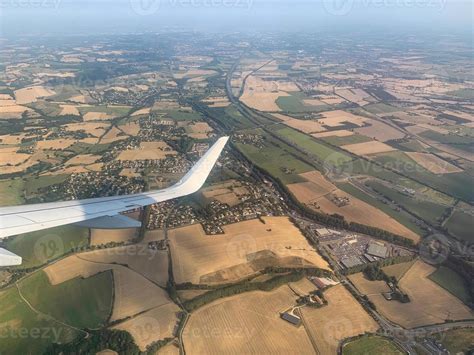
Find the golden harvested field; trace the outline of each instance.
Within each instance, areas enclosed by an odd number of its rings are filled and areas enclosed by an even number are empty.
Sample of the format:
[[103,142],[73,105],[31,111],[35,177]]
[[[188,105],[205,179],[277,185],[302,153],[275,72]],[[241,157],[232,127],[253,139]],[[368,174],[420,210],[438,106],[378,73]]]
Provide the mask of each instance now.
[[317,132],[321,132],[326,130],[321,124],[320,122],[316,121],[295,119],[291,118],[284,121],[283,123],[286,125],[305,133],[309,134]]
[[100,139],[100,143],[103,144],[111,143],[116,141],[123,140],[128,138],[128,136],[124,135],[123,131],[118,128],[114,126],[109,130],[108,130],[104,136]]
[[17,153],[18,148],[0,148],[0,166],[9,165],[17,165],[22,163],[29,159],[31,155],[22,153]]
[[316,290],[317,288],[310,280],[305,277],[300,280],[296,282],[292,282],[288,284],[290,288],[300,296],[307,295],[311,292]]
[[139,274],[131,270],[124,267],[115,267],[114,272],[115,298],[113,313],[112,312],[111,321],[122,319],[162,305],[172,303],[165,291],[159,287],[155,285]]
[[353,135],[354,133],[348,130],[337,130],[335,131],[330,131],[318,133],[313,134],[313,136],[317,138],[332,137],[345,137]]
[[57,285],[67,281],[78,277],[87,278],[103,271],[112,269],[111,265],[87,262],[76,255],[72,255],[51,264],[47,266],[44,270],[49,280],[52,285]]
[[341,89],[336,91],[337,95],[347,100],[357,104],[361,106],[363,106],[371,102],[375,101],[370,95],[363,90],[361,89]]
[[340,198],[344,197],[349,198],[349,204],[339,207],[326,196],[320,198],[315,201],[324,213],[331,214],[337,213],[345,217],[348,221],[352,221],[363,224],[372,226],[386,230],[413,240],[417,243],[421,237],[394,219],[377,208],[362,201],[339,189],[332,192],[333,194]]
[[133,136],[139,135],[138,134],[140,130],[140,125],[136,122],[131,122],[119,126],[117,127],[121,130],[126,134]]
[[248,106],[263,111],[281,111],[281,110],[276,103],[277,98],[283,96],[289,96],[288,91],[295,92],[300,90],[294,83],[285,81],[264,80],[256,75],[252,75],[247,78],[243,94],[240,98],[241,101]]
[[435,174],[446,174],[458,172],[462,172],[463,170],[448,162],[438,157],[433,154],[428,153],[410,152],[405,153],[420,165]]
[[46,172],[41,174],[42,176],[55,175],[66,175],[82,173],[86,173],[90,171],[86,167],[82,166],[70,166],[63,168]]
[[60,105],[61,109],[62,109],[59,115],[75,115],[79,116],[80,114],[80,113],[75,105]]
[[134,117],[132,116],[146,115],[150,114],[151,108],[142,108],[144,109],[140,109],[132,113],[131,116]]
[[154,241],[159,241],[165,239],[164,231],[162,230],[156,229],[158,230],[147,230],[145,233],[145,235],[143,241],[144,243],[148,243]]
[[32,110],[25,106],[19,105],[11,105],[7,106],[0,106],[0,118],[21,118],[23,113],[26,112],[32,112]]
[[317,309],[309,307],[302,308],[301,312],[305,322],[305,326],[316,343],[320,354],[336,354],[339,341],[345,338],[358,335],[367,332],[375,332],[378,328],[377,324],[366,312],[362,307],[345,288],[343,285],[339,284],[328,289],[324,294],[328,302],[327,306]]
[[415,260],[409,262],[396,264],[387,266],[382,268],[385,273],[389,276],[392,276],[399,280],[403,277],[408,270],[412,267],[415,262]]
[[354,154],[359,155],[367,155],[388,152],[395,151],[396,149],[384,143],[377,141],[371,141],[367,142],[345,145],[340,147]]
[[44,150],[62,150],[67,148],[73,145],[77,141],[74,139],[52,139],[54,140],[50,140],[38,141],[36,144],[37,149]]
[[251,275],[264,268],[271,265],[304,266],[314,266],[327,269],[328,265],[316,251],[311,247],[298,229],[285,217],[263,217],[265,224],[256,219],[224,226],[224,235],[209,236],[205,234],[201,226],[197,224],[168,231],[172,256],[174,277],[177,283],[191,282],[196,284],[201,283],[213,283],[232,282]]
[[101,137],[106,131],[106,130],[110,125],[109,123],[97,122],[87,122],[85,123],[75,123],[69,124],[62,126],[68,131],[83,131],[88,134],[92,135],[94,137]]
[[113,242],[119,243],[123,242],[125,243],[133,240],[137,235],[137,229],[133,228],[127,229],[112,229],[108,230],[104,229],[91,229],[91,240],[90,242],[91,246],[104,245],[108,243]]
[[320,123],[326,126],[333,127],[343,126],[346,122],[353,123],[361,128],[368,119],[362,116],[358,116],[348,112],[340,110],[336,110],[334,111],[329,111],[320,113],[321,117],[319,120]]
[[[312,182],[303,182],[297,183],[287,185],[287,187],[294,196],[301,202],[305,204],[308,204],[314,201],[330,192],[327,190]],[[332,190],[336,190],[335,186]]]
[[55,94],[53,90],[45,88],[42,86],[33,86],[31,87],[23,88],[15,91],[14,93],[17,104],[26,104],[36,102],[38,98],[51,96]]
[[23,140],[23,139],[27,137],[27,134],[25,133],[21,133],[19,134],[14,134],[16,135],[11,134],[5,135],[0,135],[0,143],[2,144],[13,145],[20,144]]
[[366,136],[379,141],[384,142],[391,140],[400,139],[405,137],[405,134],[390,126],[384,123],[380,122],[376,120],[369,120],[367,121],[370,125],[370,126],[358,128],[355,129],[355,132]]
[[119,324],[112,328],[126,331],[130,333],[140,350],[145,351],[147,346],[157,341],[167,338],[172,338],[174,328],[178,320],[177,313],[181,310],[175,303],[169,303],[151,310]]
[[83,115],[83,120],[86,122],[91,121],[110,120],[114,118],[115,118],[115,116],[108,114],[104,112],[87,112],[87,113]]
[[127,161],[152,160],[158,160],[165,159],[167,155],[175,155],[178,153],[173,150],[164,142],[141,142],[139,149],[126,150],[121,152],[116,160]]
[[178,355],[180,354],[179,349],[179,347],[172,342],[168,344],[159,349],[157,353],[154,355]]
[[474,317],[473,312],[457,298],[434,282],[427,277],[436,270],[433,266],[429,265],[418,260],[399,281],[399,285],[402,290],[407,293],[411,301],[405,304],[395,301],[388,301],[381,295],[375,295],[369,297],[375,304],[379,312],[392,321],[406,328],[411,328],[424,325],[441,323],[445,322],[448,318],[452,320],[471,319]]
[[161,286],[165,287],[168,280],[168,256],[167,251],[149,249],[147,243],[141,243],[128,246],[97,250],[80,254],[80,257],[85,260],[101,263],[112,264],[114,263],[127,266],[145,277]]
[[[306,204],[311,208],[315,208],[315,204],[320,207],[320,211],[329,214],[337,213],[344,216],[348,221],[352,221],[381,228],[406,237],[415,241],[419,241],[419,236],[380,210],[350,195],[339,189],[328,180],[319,171],[311,171],[299,175],[309,181],[307,182],[286,185],[299,201]],[[331,199],[332,195],[349,198],[349,203],[339,208]]]
[[245,293],[215,301],[199,309],[191,315],[183,333],[184,344],[187,351],[192,354],[219,354],[223,353],[242,354],[275,354],[282,353],[282,348],[297,354],[314,354],[314,350],[303,326],[297,327],[280,318],[279,313],[285,311],[295,303],[296,296],[286,285],[281,287],[268,293],[260,291]]
[[101,156],[89,154],[85,154],[81,155],[77,155],[70,159],[65,163],[66,166],[75,165],[87,165],[95,163],[95,162],[101,158]]
[[217,184],[201,189],[200,194],[208,201],[216,200],[222,203],[225,203],[232,207],[240,203],[241,202],[240,197],[242,197],[249,194],[248,189],[235,180],[231,180],[218,184]]
[[389,292],[390,289],[385,281],[372,281],[367,279],[362,272],[347,276],[350,280],[362,294],[366,295],[379,294],[385,292]]
[[319,97],[321,101],[329,105],[336,105],[345,102],[346,100],[338,96],[324,95],[320,95]]

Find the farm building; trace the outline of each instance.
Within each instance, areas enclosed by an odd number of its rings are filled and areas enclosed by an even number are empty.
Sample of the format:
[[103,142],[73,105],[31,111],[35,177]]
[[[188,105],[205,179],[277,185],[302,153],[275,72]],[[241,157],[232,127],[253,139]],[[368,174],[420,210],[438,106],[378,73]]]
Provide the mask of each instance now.
[[292,324],[299,326],[301,322],[301,318],[295,315],[288,312],[285,312],[281,314],[281,318],[291,323]]

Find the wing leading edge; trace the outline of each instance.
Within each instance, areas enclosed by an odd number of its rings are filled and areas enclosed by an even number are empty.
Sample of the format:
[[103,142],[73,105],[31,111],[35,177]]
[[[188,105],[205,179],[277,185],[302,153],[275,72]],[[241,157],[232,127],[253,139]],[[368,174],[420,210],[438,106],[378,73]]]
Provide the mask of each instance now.
[[47,203],[8,207],[0,207],[0,239],[19,234],[29,232],[96,219],[104,216],[111,217],[118,215],[119,213],[191,194],[199,190],[205,182],[226,144],[229,137],[223,137],[218,140],[178,183],[165,189],[129,195],[106,197],[72,201]]

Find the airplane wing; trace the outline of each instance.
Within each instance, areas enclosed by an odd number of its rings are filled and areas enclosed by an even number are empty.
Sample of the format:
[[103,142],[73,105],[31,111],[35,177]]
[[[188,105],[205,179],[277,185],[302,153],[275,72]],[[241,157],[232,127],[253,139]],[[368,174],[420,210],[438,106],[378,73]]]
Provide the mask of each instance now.
[[[59,202],[37,204],[7,207],[0,207],[0,239],[23,233],[41,230],[64,225],[88,222],[91,226],[110,225],[127,226],[126,217],[119,215],[119,213],[191,194],[197,191],[202,187],[226,144],[228,137],[222,137],[215,143],[181,180],[174,185],[164,189],[128,195]],[[0,266],[2,266],[2,259],[6,251],[0,248]]]

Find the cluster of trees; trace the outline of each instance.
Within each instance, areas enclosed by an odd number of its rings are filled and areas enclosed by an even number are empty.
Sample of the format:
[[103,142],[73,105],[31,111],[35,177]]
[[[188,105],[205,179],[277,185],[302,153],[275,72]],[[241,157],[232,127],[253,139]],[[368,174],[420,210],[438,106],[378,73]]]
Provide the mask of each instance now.
[[46,355],[53,355],[61,354],[65,355],[70,354],[94,354],[108,348],[121,354],[140,355],[148,355],[155,354],[158,349],[169,343],[172,339],[167,339],[161,340],[150,345],[145,352],[140,351],[130,334],[126,331],[106,329],[102,329],[97,331],[93,331],[89,337],[77,339],[72,342],[65,344],[51,344],[44,353]]
[[301,268],[295,269],[275,268],[271,267],[266,269],[266,273],[277,271],[285,272],[287,273],[277,275],[268,280],[261,282],[248,282],[248,280],[242,281],[238,283],[211,290],[191,300],[187,301],[183,304],[184,308],[189,312],[194,310],[220,298],[228,297],[234,295],[246,292],[258,290],[265,291],[270,291],[280,286],[289,282],[296,282],[305,276],[314,275],[321,276],[326,275],[327,271],[319,269],[309,269]]

